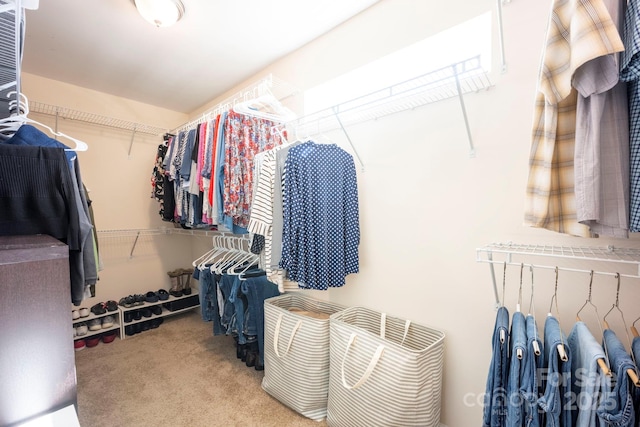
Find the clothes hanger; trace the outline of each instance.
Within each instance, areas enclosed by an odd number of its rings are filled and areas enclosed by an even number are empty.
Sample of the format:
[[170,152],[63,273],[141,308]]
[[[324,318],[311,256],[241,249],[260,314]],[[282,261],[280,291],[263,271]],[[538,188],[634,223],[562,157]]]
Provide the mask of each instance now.
[[[619,294],[621,282],[621,278],[619,273],[616,273],[617,284],[616,295],[616,299],[610,310],[606,313],[603,319],[603,322],[606,329],[611,329],[606,319],[609,314],[615,309],[620,313],[621,318],[624,328],[629,347],[631,349],[631,341],[629,335],[627,326],[625,321],[623,312],[619,307]],[[640,379],[637,372],[637,365],[632,351],[630,355],[636,368],[635,369],[629,368],[627,371],[628,376],[636,387],[640,387]]]
[[[519,290],[518,297],[518,301],[516,305],[516,313],[517,313],[521,312],[522,294],[522,283],[523,273],[524,263],[521,263],[520,277]],[[516,349],[516,357],[521,360],[523,357],[523,353],[521,348]]]
[[[504,303],[505,299],[506,279],[506,270],[507,264],[505,260],[503,267],[503,278],[502,295],[501,308],[505,308]],[[500,331],[500,340],[503,344],[506,340],[506,333],[502,328]]]
[[[529,308],[528,315],[532,316],[534,320],[534,325],[536,324],[535,319],[534,295],[534,284],[533,265],[529,265],[531,276],[531,291]],[[537,326],[534,330],[534,340],[532,344],[533,349],[536,356],[541,356],[541,351],[538,343]]]
[[233,106],[233,111],[240,114],[266,119],[276,122],[287,123],[297,118],[296,114],[281,104],[275,96],[268,92],[267,93],[250,100],[237,103]]
[[[576,314],[576,320],[581,323],[580,313],[588,304],[593,307],[600,330],[602,335],[604,336],[604,334],[597,308],[591,301],[594,271],[592,269],[590,272],[590,278],[588,294],[588,298]],[[597,361],[598,364],[603,373],[608,376],[612,376],[612,373],[604,358],[599,358]],[[608,362],[608,353],[606,343],[603,346],[605,353],[606,359]]]
[[[66,149],[64,151],[85,151],[88,149],[88,145],[84,142],[60,132],[55,131],[50,127],[28,117],[29,110],[27,96],[20,92],[21,101],[13,100],[9,102],[9,108],[11,109],[17,107],[17,111],[21,111],[22,113],[12,115],[8,117],[0,119],[0,133],[9,134],[15,133],[23,124],[34,124],[42,127],[50,131],[53,135],[69,139],[75,143],[75,147]],[[17,93],[13,91],[7,94],[8,97]]]
[[[550,306],[549,308],[548,317],[553,316],[552,312],[552,308],[555,301],[556,313],[556,318],[558,321],[559,326],[560,324],[559,311],[558,307],[557,298],[558,276],[558,268],[556,265],[555,270],[555,286],[554,293],[552,297]],[[565,350],[564,345],[562,329],[560,327],[560,337],[561,343],[557,345],[557,350],[562,361],[568,361],[568,357]]]

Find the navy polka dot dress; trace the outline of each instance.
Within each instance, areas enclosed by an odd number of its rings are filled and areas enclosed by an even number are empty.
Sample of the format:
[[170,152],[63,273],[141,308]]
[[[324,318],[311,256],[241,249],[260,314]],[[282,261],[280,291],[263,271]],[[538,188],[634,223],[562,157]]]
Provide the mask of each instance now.
[[289,279],[298,282],[301,288],[325,290],[329,287],[338,287],[344,285],[346,275],[359,272],[358,246],[360,238],[357,183],[354,161],[350,154],[334,144],[318,144],[311,141],[290,148],[285,165],[286,177],[284,184],[283,195],[284,221],[282,258],[279,266],[287,271]]

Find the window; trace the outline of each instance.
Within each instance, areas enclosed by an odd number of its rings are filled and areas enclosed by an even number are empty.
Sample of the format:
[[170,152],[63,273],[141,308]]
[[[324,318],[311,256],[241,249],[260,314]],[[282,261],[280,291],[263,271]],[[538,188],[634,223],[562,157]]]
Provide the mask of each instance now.
[[327,82],[306,91],[304,97],[305,114],[310,114],[380,90],[448,66],[478,56],[480,66],[484,72],[490,72],[491,56],[491,11],[481,15],[379,59]]

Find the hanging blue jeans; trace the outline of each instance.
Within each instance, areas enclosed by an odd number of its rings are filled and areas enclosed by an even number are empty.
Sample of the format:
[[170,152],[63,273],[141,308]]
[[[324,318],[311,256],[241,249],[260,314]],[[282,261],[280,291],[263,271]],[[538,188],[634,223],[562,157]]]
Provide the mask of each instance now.
[[524,421],[523,425],[527,427],[540,427],[541,412],[537,403],[540,396],[540,386],[538,380],[538,375],[543,366],[544,357],[542,353],[536,354],[534,344],[537,343],[537,349],[541,351],[543,348],[542,343],[538,336],[536,320],[531,314],[526,317],[527,349],[525,353],[523,374],[520,386],[520,393],[524,402]]
[[208,268],[202,270],[195,269],[198,271],[199,289],[199,293],[198,293],[201,311],[202,320],[207,321],[214,321],[214,300],[217,307],[217,296],[215,287],[216,285],[213,280],[212,274]]
[[492,341],[492,358],[489,370],[486,387],[486,392],[484,397],[483,420],[483,427],[501,427],[505,426],[507,409],[506,390],[508,362],[509,342],[509,315],[508,310],[504,307],[500,307],[497,312]]
[[573,380],[572,391],[572,398],[576,407],[572,412],[572,422],[574,427],[590,427],[598,425],[596,412],[600,398],[601,389],[604,385],[604,375],[598,366],[597,360],[606,357],[602,347],[595,339],[584,322],[577,321],[568,336],[568,344],[571,350],[572,358],[572,376]]
[[525,319],[524,315],[520,311],[513,313],[510,338],[511,355],[509,369],[507,387],[507,426],[521,426],[523,421],[523,411],[524,403],[520,393],[521,382],[525,374],[524,370],[525,366],[526,354],[528,350],[526,346],[527,342]]
[[610,394],[603,399],[598,408],[597,413],[603,426],[628,427],[633,427],[635,422],[635,410],[633,404],[633,395],[631,391],[631,387],[635,387],[630,381],[626,371],[629,369],[635,369],[635,365],[623,345],[612,330],[605,329],[603,340],[607,350],[611,369],[614,375],[614,379],[615,383]]
[[249,329],[253,328],[257,333],[259,356],[262,363],[264,362],[264,300],[279,295],[278,286],[267,280],[266,275],[256,277],[249,277],[241,280],[241,290],[247,297],[249,311],[248,316],[256,325],[248,325]]
[[232,306],[233,314],[232,320],[227,331],[228,335],[231,332],[237,334],[238,338],[238,344],[247,344],[246,336],[243,332],[244,324],[245,309],[246,309],[244,301],[240,294],[240,289],[241,281],[239,275],[233,275],[232,284],[230,292],[225,301],[225,307],[228,305]]
[[[544,356],[546,371],[542,381],[544,393],[537,402],[545,414],[545,427],[571,427],[572,414],[570,410],[564,410],[571,407],[571,353],[569,348],[566,344],[567,340],[560,328],[558,320],[552,316],[547,316],[544,328]],[[563,345],[568,360],[561,360],[558,350],[558,345]]]

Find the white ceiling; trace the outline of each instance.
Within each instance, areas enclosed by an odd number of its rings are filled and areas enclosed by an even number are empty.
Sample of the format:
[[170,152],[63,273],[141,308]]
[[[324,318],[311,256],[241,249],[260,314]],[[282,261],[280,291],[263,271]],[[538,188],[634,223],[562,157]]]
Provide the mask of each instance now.
[[245,80],[275,61],[320,36],[380,0],[182,0],[186,11],[182,20],[172,27],[156,28],[141,17],[130,0],[40,0],[38,10],[26,10],[26,32],[22,68],[26,72],[185,113],[191,112]]

